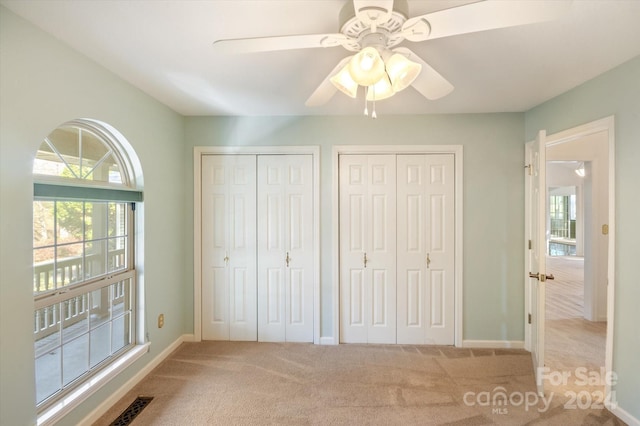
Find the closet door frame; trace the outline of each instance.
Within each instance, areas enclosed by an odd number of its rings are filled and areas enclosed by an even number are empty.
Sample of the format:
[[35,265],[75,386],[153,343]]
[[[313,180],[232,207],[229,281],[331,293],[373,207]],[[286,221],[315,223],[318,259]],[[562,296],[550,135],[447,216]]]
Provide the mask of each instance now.
[[304,154],[312,156],[313,174],[313,240],[314,263],[313,282],[314,314],[313,339],[315,344],[320,344],[320,216],[320,146],[315,146],[195,146],[194,151],[194,273],[194,286],[193,290],[194,310],[194,326],[193,341],[198,342],[202,340],[202,221],[202,209],[201,189],[202,173],[201,160],[204,155],[232,155],[236,154],[253,155],[279,154],[284,155]]
[[462,297],[463,291],[463,145],[334,145],[332,152],[332,219],[333,281],[332,285],[333,327],[333,338],[323,337],[323,343],[339,344],[340,340],[340,263],[339,246],[340,242],[339,225],[339,156],[349,154],[369,155],[376,154],[454,154],[455,181],[454,188],[454,208],[455,212],[454,225],[455,238],[454,261],[454,286],[455,334],[454,341],[456,347],[463,347],[463,301]]

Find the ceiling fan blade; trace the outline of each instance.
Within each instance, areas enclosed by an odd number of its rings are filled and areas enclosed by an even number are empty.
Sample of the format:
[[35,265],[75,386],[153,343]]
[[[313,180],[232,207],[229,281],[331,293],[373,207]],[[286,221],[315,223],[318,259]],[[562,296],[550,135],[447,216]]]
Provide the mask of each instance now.
[[376,27],[378,24],[382,24],[388,21],[391,16],[394,0],[353,0],[355,15],[361,22],[370,27],[372,26]]
[[413,81],[412,86],[425,97],[430,100],[435,100],[443,97],[452,92],[455,87],[440,74],[417,55],[409,49],[402,47],[400,47],[393,50],[404,55],[410,60],[418,63],[422,65],[421,71],[417,78]]
[[330,80],[333,76],[341,70],[353,56],[348,56],[340,61],[332,71],[327,76],[306,101],[305,105],[309,107],[314,107],[323,105],[329,101],[338,90]]
[[347,45],[354,43],[358,44],[357,40],[354,40],[340,33],[334,34],[323,34],[301,35],[281,36],[216,40],[213,44],[218,51],[225,53],[246,53],[272,51],[298,49],[328,47]]
[[426,14],[408,19],[403,26],[402,31],[406,39],[414,42],[494,29],[528,24],[556,19],[569,9],[572,0],[509,0],[485,0],[478,2]]

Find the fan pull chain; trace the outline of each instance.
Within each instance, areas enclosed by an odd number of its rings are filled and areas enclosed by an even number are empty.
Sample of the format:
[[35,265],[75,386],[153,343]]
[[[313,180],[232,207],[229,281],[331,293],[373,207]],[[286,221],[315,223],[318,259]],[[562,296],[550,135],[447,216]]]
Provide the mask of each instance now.
[[373,86],[373,100],[372,105],[373,103],[373,109],[371,117],[372,119],[376,119],[377,118],[376,109],[375,111],[376,101],[375,90],[375,86]]
[[365,86],[364,90],[365,92],[364,100],[365,102],[364,115],[368,117],[367,95],[368,97],[368,86]]

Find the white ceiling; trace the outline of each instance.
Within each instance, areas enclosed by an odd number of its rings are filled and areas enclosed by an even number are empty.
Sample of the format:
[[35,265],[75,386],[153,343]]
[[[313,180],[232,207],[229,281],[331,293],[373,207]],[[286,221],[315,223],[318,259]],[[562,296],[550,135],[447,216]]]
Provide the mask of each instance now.
[[[347,0],[220,0],[216,1],[0,0],[1,4],[69,45],[183,115],[353,115],[362,113],[364,100],[349,98],[339,92],[323,107],[308,108],[303,103],[340,60],[351,54],[341,47],[310,49],[231,55],[217,53],[211,42],[220,39],[299,34],[332,33],[339,31],[339,13]],[[377,102],[378,114],[472,113],[525,111],[594,77],[640,54],[640,0],[574,0],[568,13],[556,21],[462,35],[417,43],[403,42],[453,84],[456,88],[449,96],[430,102],[410,88],[387,100]],[[410,17],[471,2],[467,0],[408,0]]]

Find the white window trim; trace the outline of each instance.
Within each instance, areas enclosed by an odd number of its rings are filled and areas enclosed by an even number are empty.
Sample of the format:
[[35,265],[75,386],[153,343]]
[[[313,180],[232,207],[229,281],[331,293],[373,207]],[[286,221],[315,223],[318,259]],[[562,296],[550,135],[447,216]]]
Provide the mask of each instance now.
[[134,363],[149,351],[150,343],[139,344],[121,356],[115,361],[89,379],[82,385],[39,414],[37,418],[37,426],[53,425],[120,374],[123,371]]
[[348,154],[454,154],[455,182],[455,220],[454,224],[455,234],[454,274],[455,290],[455,347],[463,347],[463,244],[463,145],[335,145],[332,151],[332,220],[333,226],[332,233],[333,281],[332,279],[333,337],[323,337],[323,342],[329,344],[339,344],[340,338],[340,331],[339,314],[340,310],[339,281],[339,191],[338,160],[339,155]]

